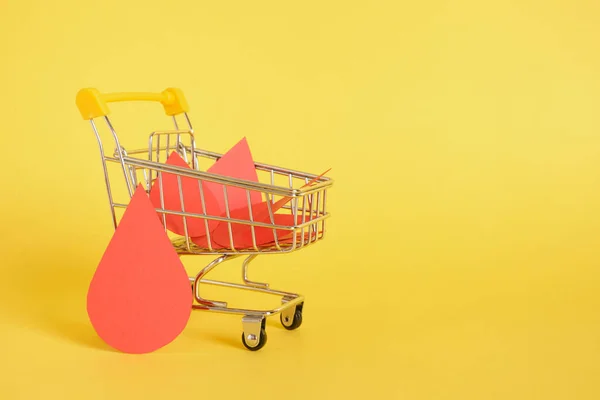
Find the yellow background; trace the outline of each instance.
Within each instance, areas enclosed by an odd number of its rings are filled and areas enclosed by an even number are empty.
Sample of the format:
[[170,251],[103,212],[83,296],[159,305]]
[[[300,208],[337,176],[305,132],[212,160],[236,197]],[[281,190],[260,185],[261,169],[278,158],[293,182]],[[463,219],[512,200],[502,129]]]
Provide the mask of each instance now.
[[[599,247],[600,233],[600,8],[597,1],[331,1],[103,1],[99,2],[4,0],[0,3],[0,93],[2,234],[0,272],[0,398],[247,398],[558,399],[597,399],[600,395]],[[287,333],[275,318],[268,325],[269,343],[258,353],[246,351],[240,344],[241,323],[238,317],[195,312],[181,337],[153,355],[133,356],[113,352],[94,333],[84,308],[87,286],[112,232],[97,145],[88,124],[80,118],[74,103],[76,91],[89,85],[103,91],[160,91],[169,86],[182,87],[188,98],[200,146],[221,153],[245,134],[258,161],[319,173],[329,167],[336,182],[328,200],[332,215],[326,240],[303,252],[257,259],[252,278],[307,295],[304,326]],[[126,148],[144,147],[150,130],[171,126],[158,105],[113,105],[114,123]],[[237,279],[240,265],[233,261],[220,275]],[[195,258],[186,265],[193,270],[209,260]],[[229,297],[241,304],[246,299],[233,292]]]

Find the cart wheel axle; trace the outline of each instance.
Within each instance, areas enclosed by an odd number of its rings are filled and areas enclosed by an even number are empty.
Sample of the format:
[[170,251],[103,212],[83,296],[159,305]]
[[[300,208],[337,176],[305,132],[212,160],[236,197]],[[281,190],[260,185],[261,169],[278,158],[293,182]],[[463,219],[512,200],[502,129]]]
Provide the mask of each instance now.
[[242,342],[245,347],[249,350],[254,351],[260,350],[267,343],[266,324],[266,320],[263,316],[249,315],[245,315],[242,320],[243,325]]
[[[255,335],[251,334],[242,333],[242,342],[245,347],[251,351],[257,351],[261,349],[266,344],[267,340],[267,335],[265,329],[261,329],[258,339]],[[257,343],[253,346],[250,345],[249,342],[255,342]]]
[[280,320],[284,328],[288,330],[294,330],[300,327],[302,323],[302,317],[303,303],[299,303],[292,312],[285,312],[280,315]]

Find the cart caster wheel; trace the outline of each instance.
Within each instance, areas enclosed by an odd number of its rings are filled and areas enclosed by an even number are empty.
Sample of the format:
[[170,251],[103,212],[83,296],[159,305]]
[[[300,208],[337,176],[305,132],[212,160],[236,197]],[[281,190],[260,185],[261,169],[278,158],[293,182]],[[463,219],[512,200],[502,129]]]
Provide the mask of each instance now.
[[282,313],[280,316],[280,320],[284,328],[288,330],[294,330],[300,327],[302,323],[302,306],[300,305],[295,308],[295,310],[292,315]]
[[249,338],[248,337],[249,342],[255,342],[254,346],[250,345],[246,340],[246,334],[242,332],[242,342],[243,344],[248,350],[253,351],[257,351],[261,349],[265,345],[267,341],[267,336],[265,328],[261,328],[259,337],[257,342],[256,343],[256,339],[250,338],[251,334],[250,333]]

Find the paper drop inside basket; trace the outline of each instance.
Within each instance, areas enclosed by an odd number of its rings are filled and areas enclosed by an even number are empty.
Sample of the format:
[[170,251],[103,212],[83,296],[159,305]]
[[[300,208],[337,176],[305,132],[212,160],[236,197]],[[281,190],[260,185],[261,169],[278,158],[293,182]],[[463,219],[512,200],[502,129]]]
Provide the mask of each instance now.
[[[251,225],[231,223],[231,233],[228,222],[220,222],[209,237],[213,249],[231,248],[231,243],[233,239],[233,247],[238,250],[253,248],[254,244],[258,246],[272,246],[277,238],[280,244],[292,244],[294,239],[294,233],[288,230],[259,227],[255,227],[253,240]],[[277,225],[290,227],[308,221],[310,217],[298,215],[296,221],[292,214],[277,214],[279,210],[291,201],[292,197],[285,197],[272,204],[265,202],[255,202],[252,206],[252,213],[253,219],[250,219],[250,210],[245,203],[239,208],[230,210],[229,218],[251,222],[251,221]],[[208,238],[204,236],[190,238],[192,242],[203,248],[208,248]],[[309,235],[317,236],[317,232],[308,233],[308,227],[304,236],[296,234],[296,241],[306,240]],[[310,186],[316,182],[330,170],[330,169],[306,183],[303,187]],[[221,217],[227,217],[226,212]],[[274,221],[270,220],[273,214]]]
[[[250,225],[231,223],[231,229],[232,237],[229,236],[229,228],[228,224],[224,223],[219,225],[213,233],[214,241],[219,245],[223,247],[230,247],[230,239],[233,239],[234,245],[236,249],[245,249],[253,247],[252,227]],[[285,241],[286,238],[292,235],[292,231],[279,229],[275,230],[271,228],[259,227],[254,227],[254,239],[257,245],[260,246],[275,242],[275,238],[279,241]],[[274,214],[274,221],[275,225],[286,226],[295,226],[294,215],[278,214]],[[232,218],[244,219],[248,218],[248,214],[247,210],[241,210],[238,213],[232,212]],[[254,221],[271,224],[270,219],[256,220]],[[301,217],[296,219],[296,223],[301,224]],[[246,211],[244,215],[243,211]]]
[[[163,208],[170,211],[182,212],[180,189],[183,197],[183,205],[186,212],[204,214],[200,189],[200,181],[196,179],[182,176],[180,185],[177,175],[166,173],[161,173],[162,185],[162,200],[160,191],[161,187],[161,180],[156,179],[150,193],[150,199],[156,208]],[[227,202],[229,209],[235,209],[241,207],[247,207],[248,195],[252,204],[259,203],[263,200],[260,192],[232,186],[226,186],[214,182],[204,181],[202,187],[206,210],[206,214],[210,216],[223,216],[226,207],[225,190],[227,194]],[[228,177],[255,182],[259,181],[250,149],[246,138],[242,138],[210,167],[207,172]],[[215,229],[220,222],[208,219],[189,217],[185,218],[188,236],[193,237],[200,237],[206,234],[206,222],[209,232]],[[183,236],[185,235],[184,217],[168,213],[165,217],[167,227],[170,231]],[[165,164],[191,169],[183,158],[173,151],[167,160]]]
[[[253,182],[259,182],[255,165],[249,145],[245,136],[231,148],[206,171],[208,172],[220,175]],[[259,203],[263,200],[261,192],[249,190],[247,195],[246,189],[233,186],[227,186],[227,203],[230,211],[242,207],[248,207],[248,196],[249,194],[251,204]],[[207,187],[216,198],[222,211],[225,211],[225,194],[223,185],[212,182],[206,182]]]
[[[182,212],[181,198],[179,189],[180,185],[178,175],[160,172],[161,179],[156,179],[150,191],[150,199],[155,208],[168,210]],[[204,210],[202,205],[200,187],[200,183],[197,179],[181,176],[181,193],[183,197],[183,205],[186,212],[192,213],[203,214]],[[186,217],[187,231],[189,236],[201,236],[206,234],[206,225],[208,225],[209,232],[217,226],[218,221],[210,220],[205,220],[200,218]],[[216,197],[207,186],[207,182],[203,182],[202,186],[206,210],[207,215],[220,215],[223,209]],[[172,214],[166,214],[165,217],[167,227],[170,231],[182,236],[185,235],[184,217]],[[191,169],[180,155],[174,152],[167,159],[166,164],[184,168]],[[161,182],[162,184],[162,199],[161,196]]]
[[140,354],[154,351],[170,343],[180,334],[187,324],[191,313],[193,298],[187,274],[143,188],[138,186],[99,264],[90,284],[87,296],[87,310],[89,318],[98,335],[110,346],[122,352]]
[[[229,236],[229,227],[227,223],[221,223],[210,236],[211,246],[215,250],[231,248],[231,244],[230,239],[233,239],[235,249],[240,250],[253,248],[254,244],[252,237],[252,228],[247,225],[232,223],[231,226],[232,237]],[[275,240],[275,234],[280,244],[287,244],[291,243],[292,232],[289,230],[278,229],[275,233],[273,228],[255,227],[255,232],[254,241],[258,247],[273,244]],[[276,225],[287,226],[294,226],[294,220],[293,215],[275,214],[274,219]],[[191,238],[191,242],[204,249],[208,249],[208,236]],[[244,215],[240,211],[230,215],[234,218]],[[296,220],[300,223],[301,219],[300,217]],[[267,221],[261,221],[259,222],[271,223]]]

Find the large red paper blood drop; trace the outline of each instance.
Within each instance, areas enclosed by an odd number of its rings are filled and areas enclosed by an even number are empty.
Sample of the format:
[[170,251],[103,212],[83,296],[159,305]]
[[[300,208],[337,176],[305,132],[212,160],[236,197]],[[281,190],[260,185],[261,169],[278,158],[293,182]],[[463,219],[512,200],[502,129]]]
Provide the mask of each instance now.
[[100,262],[89,287],[87,298],[87,309],[90,320],[97,333],[106,343],[114,348],[127,353],[146,353],[154,351],[170,343],[182,332],[190,317],[193,299],[187,274],[143,188],[138,186]]

